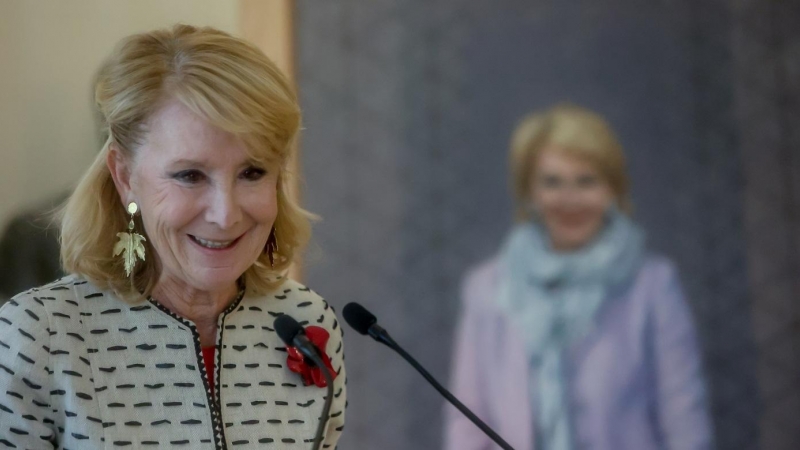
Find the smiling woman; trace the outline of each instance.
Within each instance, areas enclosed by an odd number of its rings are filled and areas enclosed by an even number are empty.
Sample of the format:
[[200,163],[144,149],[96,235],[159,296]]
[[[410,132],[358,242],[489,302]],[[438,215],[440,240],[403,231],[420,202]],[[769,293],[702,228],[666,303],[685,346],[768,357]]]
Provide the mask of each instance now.
[[[109,442],[115,446],[186,445],[192,448],[226,448],[232,445],[268,445],[272,448],[318,446],[335,447],[343,427],[346,396],[341,330],[331,307],[313,291],[285,277],[285,273],[310,235],[309,214],[288,198],[288,165],[301,118],[294,90],[274,64],[253,45],[215,29],[180,25],[126,38],[100,71],[94,94],[107,126],[109,139],[62,211],[62,262],[70,276],[17,296],[0,309],[0,370],[0,443],[17,448],[105,448]],[[304,324],[313,322],[314,332],[324,336],[333,369],[335,398],[322,440],[314,441],[325,392],[287,368],[287,350],[271,326],[275,317],[288,313]]]
[[[453,370],[453,391],[486,422],[497,424],[498,430],[517,450],[553,450],[587,447],[608,450],[707,449],[712,447],[704,383],[693,323],[674,267],[666,258],[646,252],[643,234],[628,216],[628,186],[622,149],[606,121],[596,113],[577,106],[563,105],[524,118],[514,134],[511,147],[512,184],[518,219],[497,256],[475,268],[466,278],[463,287],[463,309]],[[448,410],[447,449],[487,449],[491,443],[453,409]],[[487,355],[492,355],[493,364],[485,364]]]
[[[142,209],[141,219],[159,263],[159,278],[153,293],[156,298],[168,299],[174,296],[160,294],[165,290],[184,291],[188,289],[219,293],[231,298],[236,292],[235,281],[261,257],[278,213],[277,190],[280,164],[265,158],[258,162],[249,156],[244,141],[237,136],[212,125],[176,100],[170,100],[155,112],[144,127],[149,130],[143,142],[132,155],[128,155],[115,143],[111,142],[107,162],[123,204],[134,202]],[[196,299],[198,293],[189,294]]]
[[[294,257],[294,252],[307,241],[309,234],[308,214],[286,196],[291,175],[286,169],[301,120],[295,92],[276,66],[251,44],[217,32],[189,32],[186,27],[176,27],[174,37],[160,32],[136,36],[124,42],[101,69],[95,89],[98,107],[108,123],[109,139],[64,209],[62,231],[62,259],[67,272],[82,273],[101,285],[136,298],[140,293],[151,294],[163,268],[157,259],[145,261],[137,270],[131,282],[119,267],[119,261],[106,251],[117,237],[112,231],[91,239],[97,227],[120,230],[129,220],[124,207],[129,203],[156,201],[158,196],[137,199],[131,181],[152,194],[166,168],[176,173],[200,167],[166,167],[162,164],[201,163],[200,159],[216,153],[217,161],[235,156],[263,166],[273,165],[272,181],[278,213],[274,218],[276,253],[271,267],[266,253],[259,256],[246,272],[248,290],[256,293],[275,288],[281,281],[275,276],[288,268]],[[141,204],[142,219],[153,218],[153,211]],[[160,241],[148,239],[148,251],[160,252],[154,245]],[[152,222],[145,224],[146,235],[159,232],[148,228]],[[93,201],[98,194],[102,196],[102,206]],[[197,170],[188,177],[202,176],[201,171]]]

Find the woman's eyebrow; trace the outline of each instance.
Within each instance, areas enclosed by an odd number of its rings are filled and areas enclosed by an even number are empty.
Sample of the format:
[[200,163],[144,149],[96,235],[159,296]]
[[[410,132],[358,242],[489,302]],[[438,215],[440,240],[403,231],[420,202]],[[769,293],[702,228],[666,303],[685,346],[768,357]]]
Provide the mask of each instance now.
[[206,162],[202,160],[198,160],[185,158],[179,158],[181,159],[174,160],[167,163],[167,165],[172,166],[178,165],[205,168],[208,166]]

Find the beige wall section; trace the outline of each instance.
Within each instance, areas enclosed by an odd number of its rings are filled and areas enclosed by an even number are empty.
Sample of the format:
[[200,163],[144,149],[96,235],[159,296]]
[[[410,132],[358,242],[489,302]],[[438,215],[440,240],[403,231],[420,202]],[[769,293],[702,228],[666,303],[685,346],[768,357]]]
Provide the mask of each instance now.
[[41,201],[73,185],[99,149],[100,144],[92,117],[91,79],[95,70],[120,38],[132,33],[171,25],[178,22],[214,26],[239,35],[239,2],[234,0],[1,0],[0,5],[0,230],[13,213]]
[[240,0],[241,9],[240,20],[240,28],[242,36],[259,46],[290,78],[294,79],[293,17],[294,4],[293,0]]

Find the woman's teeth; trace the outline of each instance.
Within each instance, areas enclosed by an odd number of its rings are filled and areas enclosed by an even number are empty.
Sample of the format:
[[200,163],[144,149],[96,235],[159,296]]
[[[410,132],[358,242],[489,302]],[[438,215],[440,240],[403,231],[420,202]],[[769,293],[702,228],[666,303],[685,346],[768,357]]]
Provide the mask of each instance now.
[[195,236],[190,235],[194,241],[203,246],[212,249],[220,249],[228,247],[236,240],[219,241],[215,241],[202,239]]

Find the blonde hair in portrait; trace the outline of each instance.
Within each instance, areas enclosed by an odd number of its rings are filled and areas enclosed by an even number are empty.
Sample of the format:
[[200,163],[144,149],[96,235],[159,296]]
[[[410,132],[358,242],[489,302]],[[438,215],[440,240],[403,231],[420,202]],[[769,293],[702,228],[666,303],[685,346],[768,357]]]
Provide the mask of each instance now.
[[[277,189],[278,212],[274,225],[278,245],[272,268],[265,252],[244,274],[247,290],[258,294],[274,290],[282,281],[282,277],[310,237],[310,215],[288,196],[292,175],[287,169],[301,121],[301,116],[295,89],[275,65],[254,45],[216,29],[177,25],[170,28],[130,36],[121,42],[99,71],[95,83],[95,102],[104,120],[108,139],[60,213],[61,225],[61,259],[65,271],[82,275],[102,288],[111,289],[130,301],[149,295],[159,276],[158,260],[148,238],[145,244],[148,258],[138,263],[132,280],[126,276],[121,258],[111,256],[117,233],[126,229],[130,217],[120,199],[106,163],[109,147],[113,145],[127,156],[134,154],[147,133],[145,125],[149,117],[167,100],[177,100],[193,112],[211,124],[242,139],[252,160],[277,162],[281,166]],[[145,233],[137,217],[136,226],[138,232]]]
[[518,221],[530,220],[530,201],[532,177],[536,170],[536,161],[543,150],[562,152],[590,163],[610,186],[614,195],[617,206],[623,212],[630,213],[629,181],[622,147],[607,121],[600,115],[588,109],[570,104],[560,104],[545,111],[528,115],[521,120],[512,134],[510,149],[511,190],[514,198],[515,218]]

